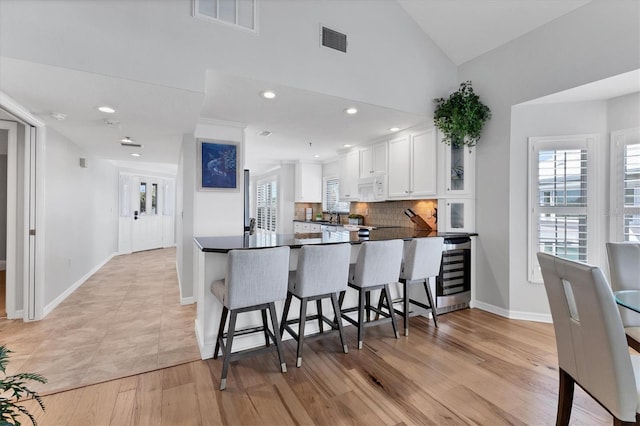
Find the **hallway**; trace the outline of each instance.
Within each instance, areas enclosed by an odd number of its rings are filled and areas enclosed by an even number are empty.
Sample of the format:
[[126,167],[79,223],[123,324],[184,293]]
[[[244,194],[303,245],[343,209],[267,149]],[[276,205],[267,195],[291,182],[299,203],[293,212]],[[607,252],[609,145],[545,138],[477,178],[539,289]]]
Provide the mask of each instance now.
[[175,247],[116,256],[95,274],[42,321],[27,323],[17,320],[0,320],[0,341],[12,351],[7,370],[8,375],[17,372],[39,372],[50,381],[44,385],[33,383],[33,389],[45,394],[101,382],[196,360],[200,358],[194,332],[196,305],[180,305],[178,284],[175,266]]

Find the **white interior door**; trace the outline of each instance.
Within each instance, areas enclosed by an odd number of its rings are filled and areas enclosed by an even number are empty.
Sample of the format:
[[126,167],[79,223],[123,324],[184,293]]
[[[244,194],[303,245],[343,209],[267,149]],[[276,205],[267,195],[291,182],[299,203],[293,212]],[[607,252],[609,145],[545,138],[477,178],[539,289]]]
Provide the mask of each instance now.
[[133,178],[133,191],[131,191],[132,200],[131,204],[133,212],[132,219],[132,252],[154,249],[163,247],[163,216],[161,199],[164,195],[162,179],[145,176],[137,176]]

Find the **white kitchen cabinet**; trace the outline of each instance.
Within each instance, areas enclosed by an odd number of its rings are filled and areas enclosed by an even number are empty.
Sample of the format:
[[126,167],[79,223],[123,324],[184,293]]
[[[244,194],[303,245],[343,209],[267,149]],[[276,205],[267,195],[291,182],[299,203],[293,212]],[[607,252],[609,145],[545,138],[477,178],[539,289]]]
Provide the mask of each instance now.
[[359,198],[358,188],[359,168],[359,151],[354,150],[341,156],[339,159],[339,197],[340,201],[357,201]]
[[[438,213],[438,230],[446,232],[475,232],[475,199],[462,198],[460,199],[440,199],[438,205],[445,208],[440,207]],[[444,213],[444,217],[440,216]]]
[[435,195],[437,191],[437,157],[437,142],[435,129],[427,129],[397,138],[389,142],[388,149],[388,198],[403,199],[422,198]]
[[387,142],[383,142],[365,147],[360,150],[360,162],[359,166],[360,174],[360,178],[368,178],[378,174],[383,174],[387,172]]
[[315,163],[297,162],[295,165],[295,202],[316,203],[322,203],[322,165]]
[[307,222],[296,221],[294,224],[294,233],[318,233],[322,231],[322,226],[318,223]]
[[464,196],[473,196],[475,192],[475,164],[473,156],[473,150],[465,146],[459,147],[445,146],[444,179],[445,186],[444,190],[446,195],[455,197]]

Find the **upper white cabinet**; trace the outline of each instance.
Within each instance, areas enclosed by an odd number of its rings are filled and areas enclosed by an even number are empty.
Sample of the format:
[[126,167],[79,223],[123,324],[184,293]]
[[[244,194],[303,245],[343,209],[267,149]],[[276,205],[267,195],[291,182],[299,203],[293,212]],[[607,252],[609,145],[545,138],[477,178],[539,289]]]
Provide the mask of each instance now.
[[339,159],[338,169],[339,167],[340,193],[340,201],[345,201],[358,200],[359,198],[358,188],[359,168],[359,151],[354,150],[341,156]]
[[382,174],[387,172],[387,142],[384,142],[365,147],[360,150],[360,178],[368,178],[373,176],[376,174]]
[[389,198],[403,199],[418,198],[435,195],[437,190],[437,175],[436,171],[437,141],[435,129],[428,129],[400,137],[389,142],[388,147],[388,192]]
[[475,192],[475,174],[473,156],[473,151],[465,146],[459,147],[445,146],[444,189],[444,193],[448,196],[472,196]]
[[295,202],[316,203],[322,203],[322,164],[313,163],[297,162],[295,165]]

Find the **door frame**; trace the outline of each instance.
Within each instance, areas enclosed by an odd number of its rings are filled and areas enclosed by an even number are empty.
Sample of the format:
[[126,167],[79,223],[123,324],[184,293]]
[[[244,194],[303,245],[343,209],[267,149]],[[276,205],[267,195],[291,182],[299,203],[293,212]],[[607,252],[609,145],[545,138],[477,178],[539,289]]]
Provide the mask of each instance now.
[[[26,321],[42,320],[44,308],[45,258],[45,152],[46,130],[45,124],[12,98],[0,90],[0,108],[15,117],[15,121],[16,137],[14,148],[14,163],[6,168],[19,172],[22,171],[26,184],[36,192],[25,194],[23,211],[24,259],[24,265],[19,265],[14,255],[12,266],[7,255],[7,318],[21,318]],[[13,233],[14,253],[17,248],[17,213],[10,213],[19,211],[14,198],[6,204],[8,208],[7,223],[8,230]],[[15,271],[22,266],[24,276],[31,277],[32,281],[24,280],[23,287],[15,284]],[[25,164],[17,164],[17,149],[18,143],[25,143]],[[25,126],[25,141],[17,141],[17,122]],[[23,291],[23,307],[15,306],[15,296],[17,291]],[[8,195],[17,195],[17,182],[13,182],[13,188],[9,188],[8,180]],[[13,268],[13,285],[10,291],[9,268]],[[7,236],[8,255],[11,250],[9,246],[9,232]],[[7,156],[10,163],[12,158]],[[13,300],[9,301],[10,294]]]

